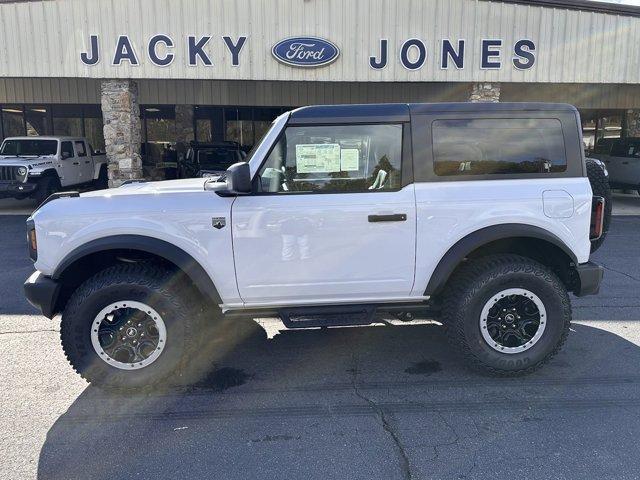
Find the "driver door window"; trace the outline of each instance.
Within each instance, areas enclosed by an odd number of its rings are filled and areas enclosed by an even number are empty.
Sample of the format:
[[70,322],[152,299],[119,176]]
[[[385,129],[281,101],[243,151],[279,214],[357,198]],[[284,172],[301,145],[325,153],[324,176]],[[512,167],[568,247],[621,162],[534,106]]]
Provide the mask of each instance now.
[[258,192],[269,193],[305,192],[340,193],[376,191],[395,191],[401,189],[402,125],[391,124],[383,125],[292,126],[287,128],[258,173]]
[[73,158],[74,156],[74,152],[72,144],[72,142],[66,141],[61,143],[61,156],[63,159],[68,158]]

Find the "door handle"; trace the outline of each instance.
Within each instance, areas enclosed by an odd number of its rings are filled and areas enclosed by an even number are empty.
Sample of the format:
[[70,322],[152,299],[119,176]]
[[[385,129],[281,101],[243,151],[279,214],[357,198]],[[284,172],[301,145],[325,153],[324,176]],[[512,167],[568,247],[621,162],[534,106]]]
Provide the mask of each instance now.
[[91,162],[89,160],[85,160],[85,164],[89,164]]
[[79,162],[74,162],[71,164],[75,165],[79,165]]
[[623,161],[622,163],[623,165],[627,165],[630,163],[627,161]]
[[383,214],[381,215],[368,215],[368,221],[373,223],[378,222],[386,222],[403,221],[407,221],[407,214]]

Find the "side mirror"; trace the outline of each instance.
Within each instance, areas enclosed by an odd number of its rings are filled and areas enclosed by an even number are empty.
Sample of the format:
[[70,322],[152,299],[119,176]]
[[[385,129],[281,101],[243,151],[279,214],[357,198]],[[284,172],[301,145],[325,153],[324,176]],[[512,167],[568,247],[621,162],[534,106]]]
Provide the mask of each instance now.
[[238,195],[245,195],[250,194],[252,190],[250,170],[249,164],[245,162],[240,162],[232,165],[226,170],[226,181],[227,187],[225,190],[219,191],[220,194],[229,196]]
[[71,152],[65,151],[63,152],[62,152],[61,156],[63,160],[66,159],[71,158],[72,156]]

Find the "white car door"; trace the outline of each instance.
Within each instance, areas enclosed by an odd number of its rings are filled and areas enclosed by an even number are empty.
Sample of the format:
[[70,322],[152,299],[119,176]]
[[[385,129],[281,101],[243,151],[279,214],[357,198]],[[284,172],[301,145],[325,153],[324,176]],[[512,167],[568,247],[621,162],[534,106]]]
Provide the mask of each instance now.
[[58,171],[60,176],[60,182],[63,187],[73,185],[79,183],[78,176],[79,178],[79,167],[80,163],[74,152],[73,142],[69,141],[62,141],[60,144],[60,160],[58,161],[59,167]]
[[[634,140],[620,139],[612,147],[610,155],[602,156],[607,166],[609,173],[609,181],[614,184],[632,187],[636,187],[640,186],[640,143]],[[597,154],[595,158],[600,158]]]
[[79,163],[78,183],[85,183],[93,180],[94,173],[93,168],[93,163],[87,146],[85,142],[81,140],[76,140],[74,143],[76,156]]
[[237,197],[232,206],[232,230],[237,281],[240,295],[245,304],[264,305],[380,301],[408,298],[413,286],[415,265],[416,210],[414,189],[410,179],[410,157],[406,151],[403,159],[403,127],[407,135],[408,124],[372,125],[316,125],[288,126],[257,173],[255,194]]
[[624,154],[624,157],[619,159],[620,165],[620,175],[626,184],[636,188],[640,188],[640,142],[634,139],[626,141],[626,146]]

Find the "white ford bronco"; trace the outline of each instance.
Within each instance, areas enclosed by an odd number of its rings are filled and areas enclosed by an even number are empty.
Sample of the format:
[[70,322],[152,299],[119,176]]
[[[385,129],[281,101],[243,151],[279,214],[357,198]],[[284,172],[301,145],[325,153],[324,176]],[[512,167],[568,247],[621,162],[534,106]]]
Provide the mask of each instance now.
[[34,198],[39,204],[53,193],[67,187],[92,184],[99,188],[107,188],[107,160],[105,155],[94,152],[87,140],[81,137],[11,137],[5,139],[0,147],[0,198],[12,197],[17,199]]
[[568,335],[571,318],[570,291],[579,296],[597,293],[604,270],[589,260],[592,242],[602,234],[604,200],[594,196],[587,176],[578,111],[572,106],[559,104],[472,103],[317,106],[300,108],[281,115],[243,163],[233,164],[222,178],[130,183],[109,191],[52,195],[27,221],[29,250],[37,271],[25,283],[26,297],[49,318],[61,312],[61,344],[72,366],[86,379],[98,385],[133,388],[164,383],[196,368],[203,351],[215,357],[221,331],[240,319],[279,316],[287,328],[365,325],[379,322],[382,315],[395,315],[401,319],[432,318],[443,324],[451,341],[472,366],[501,376],[533,372],[558,351]]

